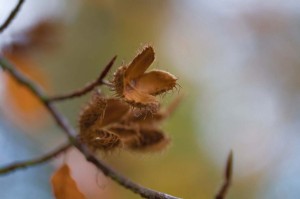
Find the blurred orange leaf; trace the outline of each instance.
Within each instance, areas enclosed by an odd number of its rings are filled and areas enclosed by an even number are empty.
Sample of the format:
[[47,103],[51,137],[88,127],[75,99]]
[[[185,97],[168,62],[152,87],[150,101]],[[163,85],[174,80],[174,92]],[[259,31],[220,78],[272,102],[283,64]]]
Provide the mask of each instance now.
[[68,166],[68,165],[65,164],[55,172],[51,179],[52,189],[56,199],[86,199],[82,193],[79,190],[77,186],[75,181],[72,178],[70,174],[70,170]]
[[[19,70],[35,82],[42,86],[46,91],[49,86],[45,73],[39,69],[39,65],[31,58],[34,53],[46,52],[46,50],[51,50],[56,48],[60,42],[62,26],[59,21],[53,21],[48,19],[44,19],[27,29],[12,35],[12,42],[5,46],[3,46],[3,53],[14,65]],[[39,100],[26,88],[15,81],[16,80],[7,74],[4,74],[1,78],[4,92],[0,93],[3,97],[0,105],[6,117],[10,118],[14,122],[21,127],[26,128],[28,123],[35,124],[30,126],[30,132],[32,132],[32,127],[36,128],[41,126],[44,124],[46,112]]]
[[[4,111],[8,104],[12,111],[11,115],[6,115],[9,116],[13,115],[12,120],[20,124],[29,122],[33,122],[38,120],[39,122],[34,124],[44,124],[40,121],[44,118],[46,112],[43,107],[41,103],[28,89],[21,85],[14,79],[8,75],[4,75],[4,80],[5,84],[4,89]],[[13,54],[5,53],[5,56],[21,71],[29,77],[34,81],[39,83],[43,87],[49,87],[44,74],[41,70],[39,70],[35,63],[28,57],[17,54]],[[11,112],[6,111],[7,114]]]

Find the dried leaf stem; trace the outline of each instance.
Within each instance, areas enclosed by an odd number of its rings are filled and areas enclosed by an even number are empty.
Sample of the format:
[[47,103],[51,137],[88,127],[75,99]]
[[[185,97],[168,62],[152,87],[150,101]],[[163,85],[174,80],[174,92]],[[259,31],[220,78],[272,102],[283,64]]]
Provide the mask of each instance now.
[[25,169],[29,167],[31,167],[44,163],[70,148],[72,146],[70,143],[66,143],[68,144],[65,144],[51,152],[49,152],[49,153],[37,158],[29,160],[17,162],[4,166],[0,168],[0,175],[5,175],[10,173],[19,169]]
[[88,84],[82,88],[66,94],[52,97],[47,100],[52,101],[57,101],[69,99],[82,96],[83,95],[91,91],[97,86],[104,85],[102,84],[108,85],[109,83],[104,80],[104,79],[111,68],[116,59],[117,56],[114,56],[111,60],[105,67],[102,71],[97,79],[92,82]]
[[109,166],[101,160],[95,157],[91,152],[84,144],[79,142],[76,138],[76,133],[75,129],[71,126],[65,117],[60,113],[59,113],[55,107],[40,87],[15,68],[13,65],[2,56],[0,56],[0,64],[3,69],[10,73],[10,75],[18,81],[18,82],[26,87],[40,100],[56,122],[58,126],[62,129],[72,144],[84,155],[87,160],[92,163],[98,168],[107,176],[118,183],[122,186],[141,196],[145,198],[156,199],[178,199],[178,198],[167,194],[146,188],[132,181],[116,171]]
[[19,1],[14,9],[13,9],[8,17],[0,27],[0,33],[2,33],[8,26],[13,20],[15,18],[21,7],[25,1],[26,0],[19,0]]
[[232,179],[233,161],[233,155],[232,150],[228,156],[227,160],[226,165],[224,176],[224,180],[223,184],[217,194],[215,198],[216,199],[225,199],[225,197],[231,184]]

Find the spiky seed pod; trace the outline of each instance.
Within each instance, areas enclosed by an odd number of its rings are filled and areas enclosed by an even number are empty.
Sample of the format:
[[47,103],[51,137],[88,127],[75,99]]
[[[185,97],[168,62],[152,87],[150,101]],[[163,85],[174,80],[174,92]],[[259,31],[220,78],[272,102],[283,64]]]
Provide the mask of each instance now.
[[91,100],[80,116],[80,128],[79,139],[88,145],[91,149],[95,150],[110,151],[114,149],[123,147],[131,150],[145,152],[155,152],[164,149],[171,140],[159,129],[159,125],[174,109],[178,103],[176,99],[167,110],[160,110],[155,113],[151,113],[144,109],[130,109],[129,105],[118,98],[107,98],[98,93],[94,93]]
[[128,103],[134,107],[144,108],[153,113],[157,112],[159,108],[159,103],[155,97],[155,96],[166,92],[173,89],[176,85],[177,78],[173,75],[165,71],[159,70],[154,70],[146,73],[146,71],[152,63],[154,61],[155,55],[153,48],[150,46],[146,46],[133,60],[128,66],[121,66],[114,75],[113,83],[114,89],[117,95],[122,98]]

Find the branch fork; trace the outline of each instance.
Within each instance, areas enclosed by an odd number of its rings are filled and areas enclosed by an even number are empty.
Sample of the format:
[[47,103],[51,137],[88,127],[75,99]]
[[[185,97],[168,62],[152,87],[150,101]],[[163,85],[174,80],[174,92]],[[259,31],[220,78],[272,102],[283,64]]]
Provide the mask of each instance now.
[[[178,197],[173,196],[147,188],[137,184],[113,169],[101,160],[95,157],[93,153],[82,143],[76,139],[76,133],[75,129],[71,126],[66,118],[59,112],[57,110],[53,103],[55,101],[81,96],[93,90],[97,86],[103,84],[103,80],[107,74],[115,61],[116,57],[114,57],[104,69],[97,80],[93,82],[87,86],[77,92],[73,92],[73,93],[55,97],[50,99],[37,84],[36,84],[15,68],[10,62],[3,57],[0,56],[0,66],[6,71],[21,84],[28,88],[43,104],[48,111],[52,116],[59,127],[61,128],[68,138],[70,143],[74,146],[84,155],[87,160],[93,164],[99,169],[108,177],[109,177],[116,182],[135,193],[139,194],[141,197],[155,199],[178,199]],[[58,149],[53,152],[39,158],[29,161],[12,164],[0,169],[0,174],[6,174],[15,170],[32,166],[42,163],[52,158],[69,148],[69,145],[66,145]]]

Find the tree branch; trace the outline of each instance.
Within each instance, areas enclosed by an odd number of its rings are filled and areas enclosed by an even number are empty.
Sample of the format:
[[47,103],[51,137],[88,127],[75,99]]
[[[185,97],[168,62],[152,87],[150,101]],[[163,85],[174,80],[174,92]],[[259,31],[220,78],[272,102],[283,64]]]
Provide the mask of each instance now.
[[220,189],[215,198],[216,199],[225,199],[225,197],[231,184],[232,178],[233,162],[233,153],[231,150],[229,155],[228,156],[225,171],[224,181],[223,184]]
[[40,164],[44,163],[70,148],[72,145],[69,143],[67,143],[51,152],[40,157],[33,159],[20,162],[16,162],[0,168],[0,175],[3,175],[8,174],[19,169],[25,169],[29,167],[36,166]]
[[72,144],[83,154],[88,161],[92,163],[106,175],[124,187],[130,190],[135,193],[136,193],[145,198],[156,199],[178,199],[178,198],[167,194],[146,188],[132,181],[121,174],[117,172],[101,160],[96,158],[87,147],[87,146],[79,142],[76,138],[76,132],[74,128],[72,128],[67,120],[63,115],[59,113],[52,103],[40,88],[40,87],[20,72],[11,64],[3,57],[0,56],[0,64],[4,70],[10,73],[12,77],[13,77],[21,84],[25,86],[41,101],[52,116],[56,122],[58,126],[62,129],[69,139]]
[[74,91],[70,93],[62,95],[52,97],[47,100],[52,101],[57,101],[69,99],[82,96],[83,95],[91,91],[97,86],[103,85],[103,84],[107,85],[109,83],[104,80],[104,79],[113,65],[115,61],[117,56],[114,56],[111,60],[105,67],[102,71],[97,79],[80,89]]
[[2,33],[8,26],[13,20],[15,18],[21,7],[25,1],[26,0],[19,0],[19,1],[15,8],[13,9],[8,17],[0,27],[0,33]]

